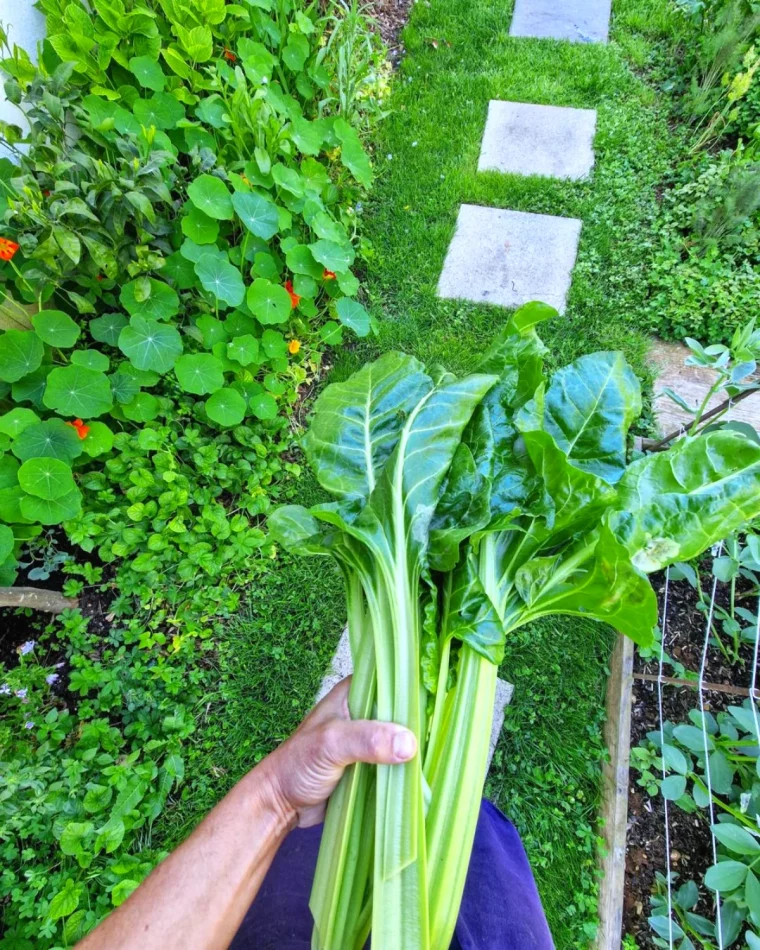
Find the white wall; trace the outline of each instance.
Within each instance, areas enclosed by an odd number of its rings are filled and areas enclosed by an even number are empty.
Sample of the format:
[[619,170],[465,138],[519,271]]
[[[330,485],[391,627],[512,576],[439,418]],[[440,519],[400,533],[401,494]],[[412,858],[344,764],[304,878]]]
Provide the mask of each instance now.
[[[15,44],[25,49],[36,63],[37,60],[37,45],[45,37],[44,16],[32,6],[32,0],[0,0],[0,19],[7,33],[10,46]],[[6,100],[3,87],[0,82],[0,119],[25,127],[23,116],[18,108]]]

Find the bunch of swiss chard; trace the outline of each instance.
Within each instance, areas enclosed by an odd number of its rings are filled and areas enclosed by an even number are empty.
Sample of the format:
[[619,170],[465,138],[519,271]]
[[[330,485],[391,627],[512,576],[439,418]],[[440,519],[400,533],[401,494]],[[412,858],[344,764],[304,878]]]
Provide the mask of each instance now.
[[371,930],[375,950],[445,950],[451,942],[462,894],[484,780],[498,668],[507,637],[519,627],[550,614],[570,614],[607,622],[639,643],[649,644],[657,619],[657,601],[646,574],[692,557],[760,512],[760,447],[741,433],[725,430],[680,440],[668,451],[627,463],[628,429],[641,410],[640,385],[621,353],[588,354],[546,380],[536,325],[556,312],[537,302],[517,310],[474,374],[460,378],[399,353],[388,353],[344,382],[329,386],[320,397],[303,447],[318,480],[336,499],[308,510],[294,505],[278,509],[269,521],[274,537],[292,552],[334,557],[345,576],[350,638],[355,670],[349,700],[351,715],[399,722],[416,732],[420,754],[409,764],[377,767],[360,764],[348,770],[330,803],[311,901],[315,949],[362,948]]

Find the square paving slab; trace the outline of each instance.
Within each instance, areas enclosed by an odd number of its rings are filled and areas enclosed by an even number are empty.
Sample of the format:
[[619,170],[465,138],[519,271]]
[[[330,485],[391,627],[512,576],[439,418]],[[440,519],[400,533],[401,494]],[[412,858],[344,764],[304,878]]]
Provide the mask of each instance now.
[[480,171],[492,170],[523,175],[537,175],[568,179],[582,179],[588,176],[594,164],[593,141],[596,124],[596,110],[591,110],[490,100],[478,167]]
[[462,204],[459,213],[456,230],[447,254],[438,287],[438,295],[443,298],[454,298],[515,308],[531,301],[542,301],[564,312],[582,224],[580,220]]
[[[654,389],[655,395],[654,410],[657,427],[662,437],[693,421],[693,417],[662,392],[664,388],[670,388],[683,398],[690,407],[698,408],[716,378],[715,372],[705,367],[683,365],[690,352],[684,344],[657,341],[650,351],[649,358],[657,373]],[[748,423],[760,430],[760,392],[750,396],[728,411],[722,419]],[[725,394],[717,394],[708,402],[707,410],[715,408],[725,400]]]
[[606,43],[608,39],[611,4],[611,0],[516,0],[510,31],[510,36],[523,37],[552,38],[574,42],[593,43]]

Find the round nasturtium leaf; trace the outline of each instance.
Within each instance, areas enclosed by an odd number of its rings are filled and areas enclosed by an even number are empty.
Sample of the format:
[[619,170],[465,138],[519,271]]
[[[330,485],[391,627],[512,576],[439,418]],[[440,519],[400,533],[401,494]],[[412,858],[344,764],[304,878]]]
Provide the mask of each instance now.
[[117,313],[109,313],[90,321],[89,325],[90,333],[95,341],[116,347],[118,344],[119,335],[122,329],[128,324],[128,320],[123,314]]
[[336,273],[341,273],[347,271],[354,260],[355,254],[352,246],[348,243],[341,244],[321,239],[309,245],[314,258],[327,269]]
[[252,285],[248,288],[246,300],[248,306],[260,323],[266,325],[284,323],[288,318],[292,308],[290,294],[282,287],[274,284],[263,278],[257,278]]
[[165,320],[176,314],[179,308],[179,299],[177,293],[167,284],[153,278],[141,277],[124,285],[120,293],[120,301],[131,316],[139,316],[157,320]]
[[30,495],[23,496],[20,500],[20,512],[25,519],[45,525],[55,525],[74,518],[81,514],[82,504],[82,494],[76,489],[60,497],[52,499],[44,499]]
[[341,323],[355,332],[357,336],[362,337],[367,336],[370,330],[370,318],[368,313],[364,307],[356,301],[348,297],[341,297],[336,304],[336,312]]
[[267,358],[272,359],[282,358],[286,356],[287,352],[287,344],[282,334],[277,331],[266,329],[263,333],[261,339],[261,345]]
[[9,557],[12,554],[15,542],[13,531],[5,525],[0,524],[0,564],[3,564]]
[[158,62],[148,56],[132,57],[129,61],[129,68],[142,87],[158,92],[164,89],[166,78]]
[[210,354],[188,354],[179,358],[175,366],[175,372],[181,388],[186,392],[201,395],[213,393],[222,388],[224,384],[223,365],[218,358]]
[[159,410],[159,401],[153,394],[140,392],[129,403],[122,406],[122,411],[125,417],[131,421],[138,422],[146,422],[151,421],[157,417]]
[[229,336],[224,324],[219,320],[209,315],[203,315],[196,320],[196,326],[202,336],[204,346],[208,349],[212,348],[216,343],[223,342],[227,342]]
[[269,420],[274,418],[277,414],[277,403],[273,396],[267,393],[260,393],[250,398],[249,405],[252,413],[260,420]]
[[196,273],[203,287],[221,301],[230,306],[238,306],[243,302],[245,295],[245,286],[240,271],[227,260],[226,256],[221,258],[217,255],[204,253],[199,259],[195,266]]
[[127,404],[132,401],[140,390],[140,384],[134,377],[126,373],[122,372],[122,367],[129,364],[122,364],[118,371],[109,376],[109,380],[113,394],[117,402],[122,405]]
[[10,455],[2,455],[0,458],[0,490],[17,486],[18,483],[17,476],[19,465],[18,461]]
[[240,393],[232,389],[222,389],[210,396],[205,405],[207,415],[212,421],[222,426],[236,426],[242,422],[246,413],[246,401]]
[[40,366],[44,353],[44,344],[35,332],[10,329],[0,335],[0,380],[9,383],[14,383],[35,370]]
[[226,352],[229,359],[238,362],[243,366],[247,366],[257,361],[259,347],[258,340],[250,334],[240,336],[236,337],[227,345]]
[[45,343],[60,348],[70,348],[75,344],[80,335],[80,328],[76,322],[64,312],[57,310],[43,310],[32,316],[32,323],[37,336]]
[[50,457],[69,463],[79,456],[83,450],[82,441],[74,427],[66,424],[62,419],[52,419],[31,425],[18,435],[12,444],[12,452],[22,463],[32,458]]
[[166,373],[172,368],[184,349],[179,332],[173,327],[145,317],[133,316],[129,325],[122,330],[119,339],[119,348],[138,370],[153,370],[158,373]]
[[66,462],[54,457],[35,457],[29,459],[22,464],[18,472],[18,481],[23,490],[29,494],[42,499],[50,500],[62,497],[76,489],[70,465]]
[[258,194],[250,192],[235,192],[232,197],[232,203],[235,211],[246,228],[257,237],[268,240],[279,231],[279,218],[276,205],[270,200]]
[[12,384],[12,395],[14,403],[18,403],[27,401],[38,407],[42,407],[42,399],[48,376],[53,367],[49,364],[42,364],[38,369]]
[[209,216],[195,206],[191,204],[187,213],[182,219],[181,226],[183,234],[198,245],[213,244],[219,235],[219,221]]
[[81,442],[84,452],[91,457],[96,457],[106,453],[112,449],[114,441],[113,433],[105,423],[97,421],[93,421],[88,424],[89,430],[84,440]]
[[202,174],[195,179],[188,187],[188,196],[196,207],[210,217],[221,220],[231,220],[234,216],[233,204],[229,190],[222,180],[212,175]]
[[110,360],[105,354],[93,349],[87,349],[83,350],[75,350],[71,355],[71,362],[76,365],[82,366],[103,372],[107,372],[110,367]]
[[0,432],[12,438],[15,438],[28,427],[39,422],[39,418],[36,413],[29,409],[22,407],[16,407],[0,417]]
[[189,289],[195,285],[196,279],[192,262],[184,257],[178,250],[165,259],[165,263],[162,269],[162,274],[172,281],[177,288],[181,290]]
[[148,99],[137,99],[132,106],[133,112],[135,117],[141,125],[147,128],[154,125],[156,129],[163,130],[172,129],[185,115],[185,109],[172,94],[164,92],[157,92]]
[[53,369],[49,375],[43,399],[45,406],[56,411],[65,416],[84,419],[97,417],[110,410],[113,405],[113,397],[108,378],[101,372],[80,366],[72,365]]

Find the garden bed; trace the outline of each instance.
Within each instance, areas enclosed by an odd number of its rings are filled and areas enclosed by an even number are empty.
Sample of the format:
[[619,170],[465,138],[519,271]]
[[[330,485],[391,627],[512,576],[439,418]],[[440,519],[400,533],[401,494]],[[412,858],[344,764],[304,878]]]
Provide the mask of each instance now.
[[[639,950],[656,948],[648,918],[652,912],[650,901],[658,876],[666,874],[665,805],[661,793],[651,797],[637,782],[642,773],[633,766],[630,770],[623,933],[635,938]],[[672,659],[686,668],[687,673],[675,674],[666,666],[662,674],[677,680],[696,677],[700,668],[706,624],[696,591],[685,580],[669,584],[665,651]],[[671,801],[668,810],[671,868],[682,879],[702,880],[705,872],[714,862],[707,813],[701,810],[689,815]],[[704,690],[704,710],[717,714],[732,705],[741,705],[751,680],[752,650],[746,643],[740,647],[740,663],[730,665],[716,645],[710,644],[703,681],[710,687]],[[657,684],[653,680],[659,672],[658,657],[643,659],[637,650],[635,657],[631,725],[631,747],[645,741],[649,733],[660,730]],[[663,720],[677,724],[688,722],[690,710],[699,710],[699,691],[694,687],[663,683]],[[703,893],[696,912],[713,920],[715,911],[711,901]],[[718,584],[715,604],[728,607],[728,585]],[[665,585],[664,576],[656,582],[661,619],[663,615]],[[704,573],[703,584],[709,597],[711,579],[709,573]]]

